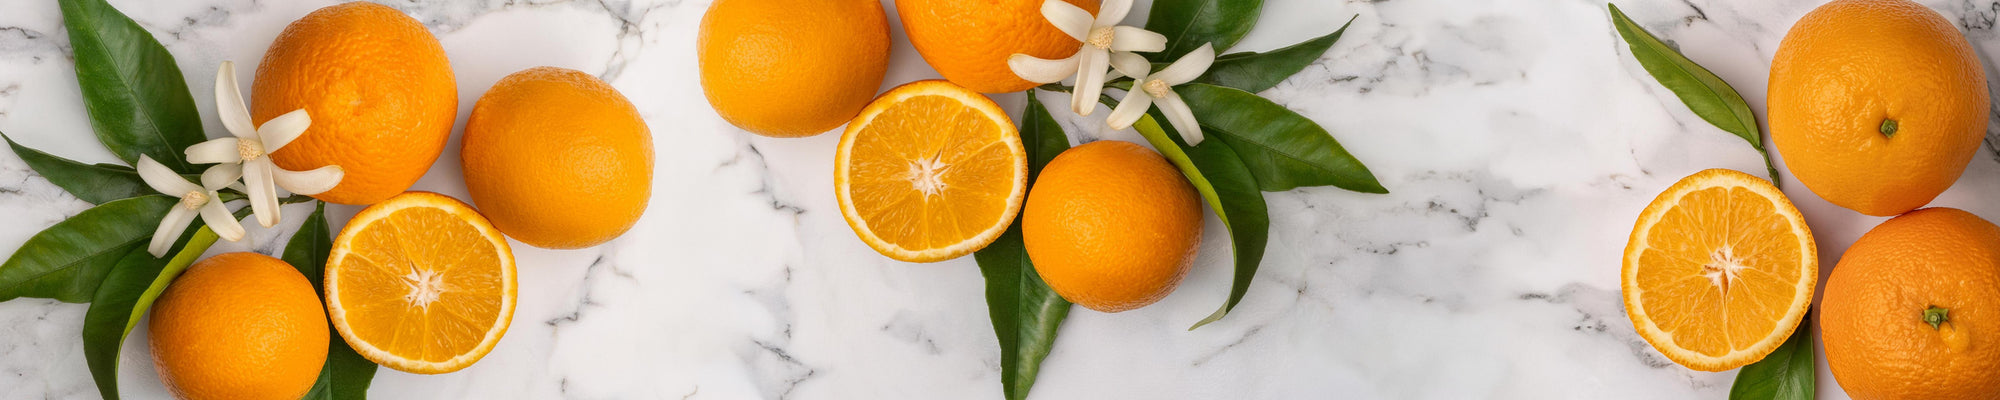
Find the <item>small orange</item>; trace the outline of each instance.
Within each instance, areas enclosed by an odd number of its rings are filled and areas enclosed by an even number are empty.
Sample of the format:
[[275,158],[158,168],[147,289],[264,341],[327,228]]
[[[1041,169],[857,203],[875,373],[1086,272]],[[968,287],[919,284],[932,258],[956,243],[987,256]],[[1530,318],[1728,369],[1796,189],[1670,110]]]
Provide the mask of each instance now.
[[1812,300],[1818,274],[1816,248],[1809,228],[1793,204],[1771,182],[1734,170],[1710,169],[1688,176],[1667,189],[1642,211],[1633,229],[1623,257],[1622,288],[1625,310],[1639,335],[1668,358],[1684,366],[1701,371],[1720,371],[1740,367],[1764,358],[1790,337],[1806,314]]
[[1767,104],[1772,140],[1796,178],[1826,201],[1867,215],[1891,216],[1924,206],[1958,180],[1985,136],[1990,102],[1984,71],[1971,46],[1951,22],[1925,6],[1906,0],[1837,0],[1814,9],[1795,24],[1783,39],[1772,62]]
[[505,333],[515,310],[517,285],[514,258],[504,236],[471,207],[451,197],[427,192],[407,192],[366,208],[352,218],[337,237],[327,261],[324,280],[328,314],[336,330],[360,355],[378,364],[406,372],[425,374],[449,373],[469,366],[488,354]]
[[316,383],[325,362],[330,339],[325,312],[313,286],[298,270],[283,261],[262,254],[241,252],[220,254],[193,264],[162,293],[150,311],[149,338],[155,366],[167,388],[177,397],[185,399],[299,399]]
[[1027,189],[1026,153],[1015,126],[994,102],[982,95],[942,80],[926,80],[899,86],[880,96],[849,124],[837,148],[834,184],[843,217],[861,240],[885,256],[906,262],[933,262],[956,258],[976,251],[995,241],[1016,218]]
[[717,0],[710,6],[699,25],[696,43],[701,85],[709,104],[729,123],[756,134],[773,137],[799,137],[817,135],[845,123],[862,109],[882,85],[890,52],[887,18],[879,0]]
[[333,203],[371,204],[402,192],[422,177],[443,150],[452,129],[458,108],[456,81],[439,41],[419,22],[389,7],[365,2],[352,2],[321,8],[290,24],[272,43],[257,70],[250,110],[256,125],[285,113],[304,108],[312,121],[307,131],[292,143],[271,154],[274,163],[288,170],[307,170],[339,164],[346,173],[337,187],[313,197]]
[[[1061,59],[1074,54],[1082,43],[1055,28],[1041,12],[1042,0],[899,0],[895,3],[901,23],[911,42],[928,64],[953,83],[984,93],[1018,92],[1037,85],[1018,76],[1007,66],[1007,58],[1018,53],[1048,59]],[[1100,0],[1063,0],[1094,13],[1099,7]]]
[[2000,227],[1968,212],[1947,208],[1920,209],[1889,220],[1870,230],[1848,248],[1827,281],[1818,320],[1827,363],[1841,388],[1853,399],[1990,399],[2000,392]]
[[1040,277],[1065,300],[1102,312],[1121,312],[1155,303],[1173,291],[1187,274],[1198,251],[1203,223],[1200,197],[1179,170],[1156,152],[1126,141],[1098,141],[1071,148],[1055,157],[1037,177],[1022,217],[1022,242]]
[[500,80],[479,99],[466,124],[461,155],[465,182],[473,200],[494,225],[509,236],[533,246],[556,249],[584,248],[608,241],[628,231],[643,213],[651,193],[653,146],[649,129],[633,105],[612,86],[588,74],[564,68],[540,67],[519,71]]

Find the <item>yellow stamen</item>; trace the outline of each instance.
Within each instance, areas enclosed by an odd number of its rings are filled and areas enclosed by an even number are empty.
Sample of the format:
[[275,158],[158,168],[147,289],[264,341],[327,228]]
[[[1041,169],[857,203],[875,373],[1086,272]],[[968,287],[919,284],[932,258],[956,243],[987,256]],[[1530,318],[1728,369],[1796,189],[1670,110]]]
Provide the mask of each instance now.
[[1150,96],[1157,99],[1167,97],[1170,86],[1164,81],[1157,79],[1149,79],[1142,86],[1143,91]]

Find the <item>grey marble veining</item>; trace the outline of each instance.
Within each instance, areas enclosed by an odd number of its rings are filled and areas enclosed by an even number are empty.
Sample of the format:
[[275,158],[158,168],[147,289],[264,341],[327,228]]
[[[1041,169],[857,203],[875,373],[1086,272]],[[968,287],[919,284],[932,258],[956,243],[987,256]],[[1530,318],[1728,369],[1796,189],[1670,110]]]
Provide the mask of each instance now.
[[[1734,374],[1694,372],[1667,361],[1634,333],[1618,294],[1618,263],[1633,217],[1659,191],[1685,175],[1714,166],[1762,172],[1757,153],[1696,117],[1640,68],[1611,28],[1601,1],[1421,0],[1351,2],[1268,0],[1261,23],[1237,50],[1268,50],[1324,34],[1359,16],[1330,54],[1264,95],[1323,124],[1393,192],[1375,196],[1319,187],[1265,194],[1272,218],[1269,249],[1253,288],[1231,317],[1197,331],[1185,330],[1220,304],[1229,287],[1229,244],[1218,219],[1210,216],[1197,266],[1179,290],[1157,305],[1116,315],[1073,310],[1034,390],[1035,398],[1723,398]],[[999,352],[986,316],[981,278],[971,258],[925,266],[881,258],[855,238],[836,210],[830,169],[837,132],[799,140],[749,136],[719,119],[700,93],[692,42],[707,0],[387,1],[433,29],[450,55],[459,82],[461,117],[494,80],[523,68],[550,64],[595,73],[624,91],[651,125],[656,145],[655,195],[643,220],[623,238],[593,249],[553,251],[517,246],[521,285],[518,309],[507,335],[487,358],[467,370],[436,377],[381,371],[369,393],[378,398],[661,398],[670,399],[999,398]],[[0,0],[0,131],[30,146],[91,163],[114,160],[90,135],[55,1]],[[1769,60],[1790,24],[1821,1],[1627,0],[1619,3],[1637,22],[1731,82],[1761,114]],[[113,0],[175,53],[213,135],[222,132],[206,92],[218,61],[254,63],[285,24],[329,2]],[[86,307],[25,298],[0,304],[0,398],[94,398],[96,394],[83,360],[78,330]],[[34,232],[89,207],[35,175],[11,153],[0,155],[0,254],[9,254]],[[1826,271],[1849,243],[1878,221],[1826,203],[1786,178],[1786,189],[1814,227]],[[1958,184],[1933,203],[2000,218],[2000,205],[1979,199],[2000,192],[2000,162],[1985,148]],[[1986,58],[2000,50],[2000,1],[1930,0],[1925,2],[1958,24]],[[143,345],[124,351],[121,384],[129,398],[165,398]],[[894,45],[887,87],[935,76],[893,26]],[[454,141],[417,188],[465,198]],[[1138,140],[1136,134],[1056,110],[1074,140]],[[277,252],[297,220],[214,250]],[[1820,395],[1843,399],[1822,364]],[[1006,93],[995,100],[1017,112],[1023,95]],[[358,208],[329,207],[337,227]],[[142,328],[128,342],[145,343]]]

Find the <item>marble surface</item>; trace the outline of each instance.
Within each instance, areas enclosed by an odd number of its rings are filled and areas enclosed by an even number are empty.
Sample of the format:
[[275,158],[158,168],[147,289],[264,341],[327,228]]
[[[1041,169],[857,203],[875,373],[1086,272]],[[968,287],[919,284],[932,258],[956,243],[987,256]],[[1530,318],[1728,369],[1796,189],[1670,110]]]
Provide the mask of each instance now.
[[[1229,286],[1228,244],[1213,215],[1197,266],[1182,287],[1159,304],[1119,315],[1073,310],[1033,392],[1036,399],[1271,398],[1724,398],[1734,374],[1695,372],[1671,363],[1636,336],[1622,310],[1618,286],[1619,257],[1634,216],[1659,191],[1685,175],[1714,166],[1761,173],[1761,159],[1737,139],[1702,122],[1644,73],[1612,31],[1602,1],[1436,0],[1363,1],[1267,0],[1262,22],[1237,50],[1267,50],[1323,34],[1359,14],[1348,34],[1319,62],[1265,95],[1319,122],[1373,169],[1392,195],[1365,195],[1322,187],[1266,194],[1273,220],[1267,258],[1248,296],[1231,317],[1197,331],[1184,329],[1219,305]],[[999,398],[999,352],[985,311],[981,276],[970,257],[932,265],[905,264],[880,257],[853,236],[834,205],[830,169],[837,133],[796,140],[760,138],[723,123],[700,93],[692,47],[704,0],[391,2],[432,28],[450,56],[460,84],[461,119],[484,89],[509,72],[543,64],[595,73],[625,92],[651,124],[657,147],[656,194],[639,225],[618,241],[587,250],[553,251],[517,246],[521,278],[519,308],[506,338],[480,364],[456,373],[428,377],[383,370],[369,393],[377,398],[667,398],[672,399]],[[88,162],[114,160],[90,135],[55,1],[0,0],[0,129],[24,144]],[[1822,0],[1626,0],[1620,6],[1642,24],[1733,84],[1761,115],[1769,60],[1789,26]],[[112,0],[176,53],[191,87],[205,88],[222,59],[253,64],[284,25],[328,1]],[[95,398],[77,335],[86,306],[24,298],[0,304],[0,399]],[[0,254],[9,254],[35,231],[87,208],[0,151]],[[1786,189],[1814,227],[1825,272],[1860,234],[1880,221],[1828,204],[1794,183]],[[2000,165],[1988,145],[1957,184],[1935,202],[2000,220],[2000,204],[1977,198],[2000,192]],[[1999,49],[2000,0],[1924,0],[1963,28],[1983,56]],[[166,398],[142,344],[125,349],[121,385],[131,398]],[[886,86],[936,76],[893,27],[897,41]],[[462,197],[455,140],[417,188]],[[1057,111],[1074,140],[1138,140],[1137,135]],[[297,219],[214,251],[278,252]],[[1823,398],[1843,398],[1822,363],[1819,390]],[[200,101],[211,135],[223,132],[209,100]],[[336,228],[358,208],[332,207]],[[1017,112],[1022,94],[995,96]]]

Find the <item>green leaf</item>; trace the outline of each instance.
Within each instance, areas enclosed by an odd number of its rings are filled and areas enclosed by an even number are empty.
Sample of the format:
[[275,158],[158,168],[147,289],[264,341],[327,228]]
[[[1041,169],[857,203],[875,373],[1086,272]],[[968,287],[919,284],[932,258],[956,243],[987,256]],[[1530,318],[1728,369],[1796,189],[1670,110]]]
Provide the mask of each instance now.
[[1192,330],[1223,318],[1246,294],[1267,246],[1270,222],[1267,206],[1247,165],[1224,141],[1207,141],[1197,146],[1187,146],[1173,128],[1157,123],[1164,118],[1155,108],[1132,126],[1170,161],[1180,169],[1222,221],[1231,234],[1235,268],[1230,295],[1219,310],[1188,328]]
[[1203,84],[1187,84],[1174,88],[1188,104],[1209,137],[1225,142],[1241,158],[1240,163],[1249,169],[1258,188],[1264,191],[1286,191],[1297,187],[1331,185],[1353,191],[1368,193],[1387,193],[1363,163],[1350,154],[1323,128],[1313,121],[1269,100],[1239,89]]
[[170,259],[153,257],[144,246],[135,247],[124,255],[98,287],[85,317],[82,336],[86,361],[103,399],[119,399],[117,376],[120,350],[125,339],[173,279],[186,269],[218,239],[211,229],[204,226],[181,239],[181,249]]
[[31,237],[4,263],[0,263],[0,301],[23,297],[50,298],[65,302],[77,303],[90,301],[100,282],[125,254],[136,248],[143,249],[169,208],[176,205],[178,200],[167,196],[151,195],[109,202],[90,209],[55,224]]
[[[1019,216],[1008,230],[993,243],[975,253],[975,257],[986,280],[987,303],[991,320],[1000,343],[1003,391],[1008,400],[1024,400],[1035,381],[1041,362],[1050,352],[1060,325],[1071,309],[1071,303],[1057,295],[1038,275],[1024,248]],[[1029,100],[1021,119],[1020,135],[1029,159],[1030,182],[1049,161],[1069,147],[1068,138],[1036,97],[1032,89],[1026,94]]]
[[1787,340],[1762,360],[1744,367],[1740,370],[1731,389],[1729,399],[1734,400],[1812,400],[1815,396],[1815,351],[1811,334],[1811,320],[1809,314]]
[[1265,53],[1249,52],[1228,54],[1217,57],[1211,66],[1196,82],[1236,88],[1254,93],[1269,89],[1299,72],[1316,61],[1335,44],[1355,18],[1351,17],[1347,23],[1333,33]]
[[1205,44],[1211,44],[1218,54],[1234,45],[1255,26],[1264,0],[1160,0],[1153,3],[1145,29],[1164,35],[1167,39],[1167,46],[1163,51],[1147,54],[1149,61],[1173,61]]
[[[356,353],[337,333],[330,339],[328,356],[317,381],[304,398],[330,400],[365,399],[367,390],[377,369],[377,365]],[[324,267],[332,247],[332,234],[324,214],[325,203],[319,203],[287,244],[282,259],[306,276],[324,302],[324,291],[322,283],[324,275]],[[333,327],[329,325],[329,332],[333,332]]]
[[132,168],[113,164],[87,164],[59,157],[18,144],[5,135],[0,133],[0,139],[4,139],[16,155],[38,174],[78,198],[94,204],[102,204],[111,201],[155,193]]
[[1628,45],[1634,57],[1649,74],[1671,91],[1695,114],[1716,127],[1744,139],[1764,157],[1771,180],[1777,183],[1778,175],[1765,148],[1755,116],[1747,103],[1736,90],[1711,72],[1688,59],[1633,22],[1613,4],[1608,4],[1614,27]]
[[144,28],[102,0],[63,0],[59,2],[74,55],[77,77],[95,133],[110,151],[130,165],[135,165],[141,154],[147,155],[174,170],[183,173],[196,173],[198,168],[186,161],[182,150],[206,139],[194,101],[173,56]]

